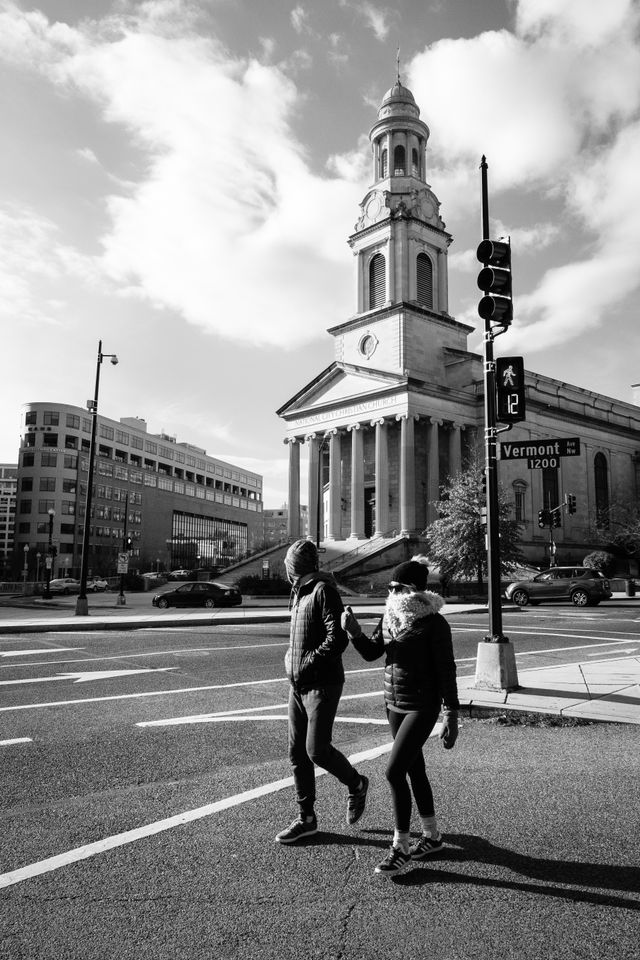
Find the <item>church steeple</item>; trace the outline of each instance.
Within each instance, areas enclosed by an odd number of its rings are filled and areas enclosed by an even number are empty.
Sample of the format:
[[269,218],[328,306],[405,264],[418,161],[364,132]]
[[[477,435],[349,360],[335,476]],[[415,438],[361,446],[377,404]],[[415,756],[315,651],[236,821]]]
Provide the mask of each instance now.
[[336,359],[357,364],[364,361],[373,367],[401,373],[412,371],[421,376],[431,376],[441,359],[430,353],[426,356],[424,345],[430,336],[430,328],[439,327],[435,340],[443,347],[466,348],[466,335],[471,328],[455,322],[448,313],[447,249],[452,240],[440,215],[439,202],[426,179],[429,127],[420,117],[420,110],[411,91],[400,81],[399,64],[395,84],[385,93],[369,135],[372,153],[372,183],[360,205],[361,213],[349,242],[356,259],[357,281],[357,303],[355,317],[329,332],[339,337],[336,347]]

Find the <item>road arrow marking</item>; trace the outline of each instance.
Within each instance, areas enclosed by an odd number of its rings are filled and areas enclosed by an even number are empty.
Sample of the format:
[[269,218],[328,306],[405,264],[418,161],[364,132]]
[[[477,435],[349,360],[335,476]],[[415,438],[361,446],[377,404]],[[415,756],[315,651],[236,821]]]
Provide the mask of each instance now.
[[178,669],[176,667],[170,667],[166,668],[147,668],[124,670],[98,671],[93,671],[59,674],[52,677],[30,678],[19,680],[10,680],[0,681],[0,685],[18,685],[32,683],[49,682],[63,680],[73,680],[74,683],[82,683],[94,680],[100,680],[118,678],[135,674],[165,672]]

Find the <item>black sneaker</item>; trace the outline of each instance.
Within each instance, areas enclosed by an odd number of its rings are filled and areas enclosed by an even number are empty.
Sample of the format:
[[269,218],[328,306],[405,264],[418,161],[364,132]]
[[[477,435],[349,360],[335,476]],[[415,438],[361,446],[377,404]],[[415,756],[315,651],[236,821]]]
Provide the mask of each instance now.
[[361,775],[362,784],[360,788],[353,793],[348,794],[346,822],[350,825],[355,824],[361,817],[364,813],[369,785],[369,780],[366,776]]
[[411,864],[411,855],[409,852],[405,853],[399,848],[392,845],[388,854],[375,868],[375,873],[382,876],[394,876],[403,872]]
[[277,834],[275,840],[280,843],[287,844],[292,844],[303,838],[316,834],[318,830],[316,817],[315,816],[310,820],[306,820],[300,817],[293,821],[289,827]]
[[420,839],[410,846],[410,853],[412,860],[416,861],[423,860],[432,855],[439,852],[443,849],[444,844],[441,838],[435,839],[423,834]]

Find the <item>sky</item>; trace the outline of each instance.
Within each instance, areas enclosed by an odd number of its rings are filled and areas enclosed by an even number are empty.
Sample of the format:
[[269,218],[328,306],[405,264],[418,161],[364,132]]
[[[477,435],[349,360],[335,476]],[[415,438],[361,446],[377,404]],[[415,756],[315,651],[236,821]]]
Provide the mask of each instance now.
[[325,331],[355,314],[355,262],[347,243],[372,177],[368,136],[385,93],[395,80],[398,47],[402,80],[412,91],[430,130],[426,173],[454,242],[449,251],[449,313],[475,328],[467,347],[480,353],[476,248],[481,237],[479,160],[487,155],[492,237],[511,236],[515,319],[510,331],[496,341],[496,354],[523,355],[527,369],[630,403],[632,384],[640,383],[637,325],[640,303],[640,16],[638,0],[297,0],[0,0],[0,320],[2,331],[0,462],[17,463],[22,404],[35,401],[84,405],[93,394],[98,341],[121,362],[102,365],[99,410],[106,417],[142,416],[153,434],[161,431],[264,476],[264,507],[279,508],[288,498],[285,430],[275,411],[334,361],[334,339]]

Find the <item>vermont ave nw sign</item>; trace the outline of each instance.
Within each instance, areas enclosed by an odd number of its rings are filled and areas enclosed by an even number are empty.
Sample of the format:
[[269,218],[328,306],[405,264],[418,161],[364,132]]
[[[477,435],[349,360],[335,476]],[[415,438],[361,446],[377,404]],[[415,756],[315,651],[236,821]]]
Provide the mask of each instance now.
[[534,441],[527,441],[512,443],[503,442],[499,444],[499,459],[504,460],[546,458],[553,458],[567,456],[578,456],[580,452],[580,438],[559,438]]

